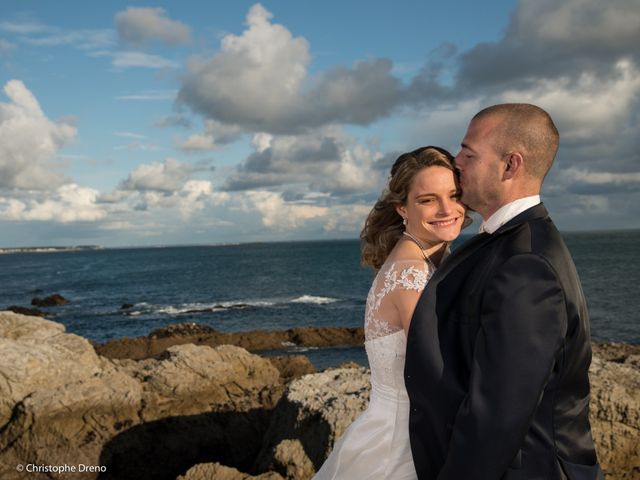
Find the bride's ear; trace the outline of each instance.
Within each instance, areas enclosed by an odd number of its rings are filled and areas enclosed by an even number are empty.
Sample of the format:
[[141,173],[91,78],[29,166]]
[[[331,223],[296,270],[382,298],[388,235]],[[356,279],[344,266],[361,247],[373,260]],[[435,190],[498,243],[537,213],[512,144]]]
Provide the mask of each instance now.
[[398,204],[395,208],[397,213],[404,219],[407,215],[406,211],[406,207],[404,205]]

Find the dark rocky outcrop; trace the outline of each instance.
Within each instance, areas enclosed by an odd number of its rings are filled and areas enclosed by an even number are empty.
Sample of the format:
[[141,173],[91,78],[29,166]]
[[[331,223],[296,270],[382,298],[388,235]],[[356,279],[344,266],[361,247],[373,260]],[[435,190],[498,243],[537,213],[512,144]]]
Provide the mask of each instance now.
[[12,312],[28,316],[33,316],[44,317],[46,314],[38,309],[18,306],[10,306],[5,309],[8,311],[12,311]]
[[53,294],[42,299],[37,297],[33,298],[31,302],[31,306],[42,307],[50,307],[64,305],[70,303],[70,301],[59,294]]
[[341,345],[361,345],[364,341],[363,328],[329,327],[299,327],[286,330],[233,332],[221,332],[207,326],[193,323],[182,323],[157,330],[144,337],[118,339],[95,345],[96,352],[100,355],[110,358],[126,358],[138,360],[157,356],[171,346],[185,344],[205,345],[213,347],[226,344],[238,346],[252,352],[283,349],[288,346],[323,347]]

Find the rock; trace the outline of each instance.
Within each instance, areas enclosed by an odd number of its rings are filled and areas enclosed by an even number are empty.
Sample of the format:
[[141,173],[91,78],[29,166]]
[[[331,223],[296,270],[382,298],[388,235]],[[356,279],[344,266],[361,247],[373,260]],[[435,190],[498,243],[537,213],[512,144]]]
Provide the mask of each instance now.
[[237,469],[225,466],[218,463],[206,463],[197,465],[188,470],[184,475],[178,477],[176,480],[264,480],[284,480],[282,476],[273,472],[269,472],[254,476],[241,472]]
[[308,374],[315,373],[316,369],[310,360],[305,355],[283,355],[285,356],[266,357],[279,371],[283,382],[288,383],[292,380]]
[[[311,477],[331,451],[335,442],[352,422],[366,409],[369,399],[370,387],[368,370],[362,367],[342,369],[330,369],[320,373],[305,376],[293,381],[288,387],[273,413],[270,424],[263,442],[263,447],[256,462],[256,471],[272,470],[287,476],[291,471],[304,472],[302,477],[286,477],[305,479]],[[281,442],[295,438],[300,446]]]
[[8,311],[12,311],[12,312],[24,315],[31,316],[45,317],[45,313],[37,309],[18,306],[10,306],[5,309]]
[[[17,464],[58,465],[101,465],[108,469],[98,477],[102,480],[173,480],[180,475],[186,480],[217,478],[276,480],[301,480],[311,478],[347,427],[367,407],[370,389],[368,369],[352,366],[303,375],[313,367],[305,357],[260,358],[237,346],[224,345],[213,347],[185,343],[166,346],[158,356],[141,360],[109,359],[98,355],[88,340],[65,332],[64,326],[46,319],[0,311],[0,478],[8,480],[30,480],[34,474],[15,471]],[[599,457],[608,480],[632,480],[640,477],[640,347],[620,344],[597,345],[590,373],[592,386],[591,419]],[[168,341],[218,334],[200,326],[183,325],[169,330]],[[95,480],[98,473],[88,472],[73,475],[76,480]],[[298,329],[285,331],[286,338],[301,340]],[[275,332],[274,338],[281,338],[284,332]],[[156,341],[161,341],[162,332],[157,332]],[[294,378],[285,389],[284,381]]]
[[42,299],[37,297],[32,299],[31,305],[38,307],[47,307],[65,305],[71,302],[59,294],[54,294]]
[[302,327],[277,331],[220,332],[210,327],[193,323],[176,324],[151,332],[147,337],[126,338],[108,341],[102,344],[94,345],[98,354],[112,359],[121,358],[128,358],[136,360],[155,357],[174,345],[188,344],[205,345],[213,347],[225,344],[238,346],[252,352],[271,350],[280,350],[288,346],[323,347],[341,345],[362,345],[364,341],[363,328],[331,327]]
[[[190,345],[172,346],[160,358],[141,361],[123,360],[114,361],[100,357],[86,339],[65,332],[62,325],[47,320],[0,311],[0,478],[8,480],[27,478],[15,470],[17,464],[60,465],[103,465],[108,471],[99,475],[101,479],[172,480],[195,464],[219,461],[246,470],[254,461],[262,445],[262,438],[268,426],[270,412],[283,388],[278,370],[268,361],[234,346],[211,347]],[[96,479],[96,473],[73,474],[77,480]]]
[[621,348],[608,346],[602,349],[609,358],[615,359],[615,361],[608,361],[598,357],[593,358],[590,372],[591,388],[590,419],[599,459],[608,480],[630,480],[640,478],[640,368],[639,355],[632,353],[634,349],[625,347]]
[[120,308],[121,310],[125,310],[130,309],[134,307],[134,304],[128,303],[123,303]]
[[194,323],[180,323],[178,324],[174,324],[152,331],[147,337],[152,339],[163,338],[167,338],[185,336],[204,334],[211,334],[217,331],[211,327]]
[[603,360],[619,363],[624,363],[627,359],[629,357],[633,355],[640,355],[640,345],[627,344],[621,343],[593,343],[592,345],[593,355]]
[[[367,406],[369,392],[368,375],[361,367],[328,370],[318,374],[305,376],[292,382],[275,409],[257,463],[257,471],[274,470],[289,478],[310,478],[307,458],[317,470],[346,428]],[[594,349],[595,354],[590,371],[591,387],[590,415],[594,439],[600,462],[608,480],[630,480],[640,478],[640,370],[640,346],[617,344],[596,345]],[[290,439],[297,439],[298,445],[290,443]],[[288,476],[295,470],[298,477]]]
[[288,479],[311,479],[317,470],[307,455],[300,441],[296,439],[287,439],[280,442],[274,449],[274,462],[285,470],[285,477]]

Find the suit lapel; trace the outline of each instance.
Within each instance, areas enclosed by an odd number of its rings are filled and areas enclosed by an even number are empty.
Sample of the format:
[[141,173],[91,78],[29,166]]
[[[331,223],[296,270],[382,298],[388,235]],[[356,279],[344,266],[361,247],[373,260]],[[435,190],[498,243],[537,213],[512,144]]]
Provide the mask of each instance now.
[[478,234],[468,240],[455,250],[444,260],[434,275],[435,280],[441,279],[468,257],[477,250],[499,236],[525,222],[538,218],[543,218],[548,217],[548,213],[543,203],[530,208],[519,214],[496,230],[493,234],[483,233]]
[[436,270],[434,275],[435,279],[441,278],[454,268],[457,265],[482,246],[491,240],[491,235],[487,233],[480,233],[468,240],[450,254],[441,264]]

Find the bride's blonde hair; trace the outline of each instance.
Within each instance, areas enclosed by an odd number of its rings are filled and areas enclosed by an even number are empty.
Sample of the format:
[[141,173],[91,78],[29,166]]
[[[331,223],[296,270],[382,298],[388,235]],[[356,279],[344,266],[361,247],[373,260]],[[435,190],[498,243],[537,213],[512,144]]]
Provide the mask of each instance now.
[[447,151],[441,148],[432,146],[425,146],[399,156],[392,167],[388,184],[366,219],[364,227],[360,233],[361,245],[361,263],[365,266],[371,266],[376,269],[380,268],[404,231],[402,218],[396,211],[397,206],[406,204],[409,191],[415,176],[423,169],[434,166],[439,166],[449,169],[457,175],[453,162],[453,156]]

